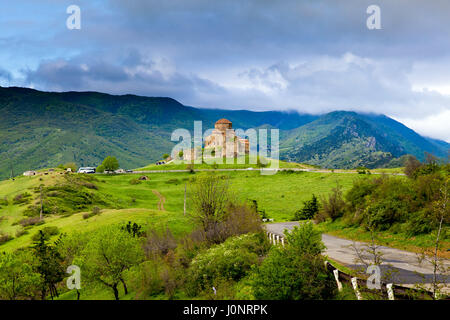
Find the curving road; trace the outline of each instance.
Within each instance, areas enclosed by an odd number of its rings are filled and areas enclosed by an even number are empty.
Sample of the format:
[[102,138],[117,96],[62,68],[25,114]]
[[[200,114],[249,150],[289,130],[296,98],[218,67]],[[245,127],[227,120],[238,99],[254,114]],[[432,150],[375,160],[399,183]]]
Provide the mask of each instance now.
[[[418,254],[402,250],[381,246],[378,248],[382,254],[382,263],[381,268],[383,275],[387,274],[389,270],[396,270],[391,277],[391,281],[398,284],[411,285],[423,283],[431,283],[433,276],[433,267],[430,262],[419,263],[417,255]],[[337,261],[346,266],[354,269],[359,268],[363,265],[357,262],[357,255],[353,245],[359,249],[363,248],[366,244],[362,242],[357,242],[333,236],[326,234],[322,234],[322,240],[326,247],[325,254],[332,259]],[[284,230],[292,230],[293,226],[298,226],[298,222],[284,222],[280,223],[266,224],[267,231],[283,236]],[[439,280],[446,283],[447,289],[449,289],[448,277],[440,276]],[[450,269],[450,260],[445,259],[444,264],[448,271]],[[365,254],[364,258],[368,258]]]

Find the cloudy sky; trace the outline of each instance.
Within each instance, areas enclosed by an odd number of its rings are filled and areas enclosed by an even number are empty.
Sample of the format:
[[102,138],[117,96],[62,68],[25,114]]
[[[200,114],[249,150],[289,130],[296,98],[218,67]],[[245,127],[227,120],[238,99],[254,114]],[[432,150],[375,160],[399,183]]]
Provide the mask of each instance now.
[[[125,0],[17,0],[0,2],[0,86],[22,86],[51,91],[99,91],[117,94],[131,93],[148,96],[170,96],[184,104],[197,107],[262,110],[294,110],[316,114],[336,110],[349,110],[382,113],[397,119],[423,135],[450,141],[450,0],[351,0],[343,1],[327,0]],[[377,4],[381,10],[381,30],[369,30],[366,25],[368,5]],[[81,10],[81,30],[68,30],[66,8],[77,4]]]

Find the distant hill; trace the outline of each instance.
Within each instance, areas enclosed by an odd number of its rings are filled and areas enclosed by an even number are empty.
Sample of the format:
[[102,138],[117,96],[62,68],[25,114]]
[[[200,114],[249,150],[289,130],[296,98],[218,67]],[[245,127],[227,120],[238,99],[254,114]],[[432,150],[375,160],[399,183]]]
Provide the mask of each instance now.
[[365,166],[371,168],[382,166],[386,164],[391,160],[406,154],[411,154],[422,160],[424,159],[424,153],[428,152],[442,158],[447,156],[450,144],[443,141],[425,138],[398,122],[384,115],[362,114],[353,112],[335,111],[327,114],[301,127],[291,130],[284,135],[280,148],[281,153],[289,160],[304,162],[331,168],[354,168],[360,166]]
[[0,88],[0,180],[8,177],[12,166],[16,175],[26,170],[56,166],[57,164],[74,161],[80,166],[97,166],[106,155],[115,155],[123,168],[141,167],[161,158],[161,154],[170,152],[174,144],[170,139],[171,132],[177,128],[192,129],[194,120],[202,120],[204,129],[212,128],[218,118],[227,118],[232,121],[235,128],[266,127],[280,128],[282,158],[294,161],[302,161],[329,167],[352,167],[358,164],[372,166],[387,163],[388,159],[410,153],[422,158],[424,150],[445,158],[449,144],[442,141],[424,138],[401,124],[385,116],[359,114],[347,112],[335,112],[322,116],[276,111],[264,112],[240,111],[213,109],[199,109],[183,105],[174,99],[161,97],[144,97],[132,95],[117,96],[94,92],[76,92],[52,93],[17,87]]

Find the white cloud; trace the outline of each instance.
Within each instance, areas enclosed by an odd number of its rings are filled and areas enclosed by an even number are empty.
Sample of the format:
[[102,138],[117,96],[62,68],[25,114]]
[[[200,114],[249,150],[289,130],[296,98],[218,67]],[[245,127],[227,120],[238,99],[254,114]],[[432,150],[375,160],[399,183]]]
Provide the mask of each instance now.
[[429,116],[422,119],[396,118],[396,120],[401,122],[410,128],[422,135],[441,139],[446,141],[446,142],[450,143],[450,110],[446,110],[438,114],[434,114]]

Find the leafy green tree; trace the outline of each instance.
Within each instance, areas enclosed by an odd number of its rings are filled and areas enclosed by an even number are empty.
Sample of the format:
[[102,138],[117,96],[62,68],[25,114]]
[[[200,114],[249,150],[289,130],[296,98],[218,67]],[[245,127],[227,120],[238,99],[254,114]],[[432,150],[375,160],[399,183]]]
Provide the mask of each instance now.
[[286,234],[286,243],[285,247],[273,247],[261,265],[255,271],[251,278],[252,282],[253,292],[256,299],[279,300],[304,300],[331,299],[337,294],[336,285],[331,273],[326,270],[321,252],[324,248],[321,238],[320,232],[314,229],[312,223],[306,223],[298,228],[294,228],[291,233]]
[[163,153],[163,159],[165,159],[169,158],[169,154],[165,153],[164,155]]
[[115,299],[119,301],[118,285],[122,282],[125,294],[128,294],[127,286],[124,277],[124,272],[142,261],[144,254],[140,244],[139,240],[126,231],[116,226],[108,226],[97,232],[93,238],[89,241],[79,257],[75,259],[75,264],[79,265],[83,273],[86,278],[99,283],[109,288],[113,291]]
[[109,156],[105,158],[102,163],[104,170],[109,171],[114,171],[118,169],[119,168],[119,164],[118,160],[115,157]]
[[40,229],[38,239],[33,246],[35,258],[37,259],[35,268],[36,272],[40,274],[42,279],[43,279],[41,287],[41,297],[43,301],[47,295],[48,291],[52,299],[58,296],[56,285],[63,280],[65,276],[65,272],[63,263],[63,259],[57,247],[59,240],[53,245],[48,244],[44,233]]
[[96,169],[96,172],[101,173],[103,173],[105,170],[105,166],[104,168],[103,164],[99,165]]
[[304,205],[302,209],[298,210],[295,214],[295,220],[305,220],[312,219],[319,211],[319,205],[317,197],[313,194],[312,199],[307,201],[304,201],[303,204]]
[[34,299],[37,294],[37,288],[39,288],[41,283],[41,276],[32,269],[32,260],[33,258],[29,251],[19,250],[13,253],[0,253],[0,300]]

